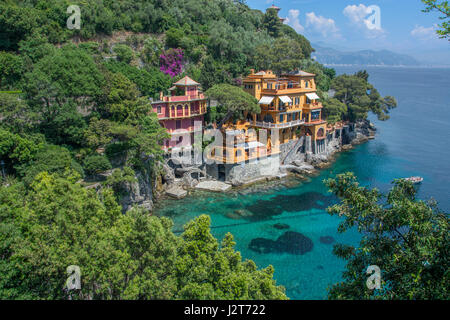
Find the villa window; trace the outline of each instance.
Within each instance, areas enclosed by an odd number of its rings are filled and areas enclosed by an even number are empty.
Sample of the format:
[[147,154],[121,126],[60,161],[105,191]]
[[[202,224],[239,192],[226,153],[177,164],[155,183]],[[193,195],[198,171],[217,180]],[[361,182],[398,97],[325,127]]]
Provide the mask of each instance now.
[[161,106],[157,106],[157,113],[160,114],[161,114]]
[[280,118],[280,122],[284,122],[284,116],[285,115],[281,114],[279,120]]
[[311,119],[312,121],[319,120],[320,118],[320,111],[318,112],[312,112],[311,115]]
[[309,81],[305,81],[305,88],[309,88]]
[[181,120],[176,120],[176,129],[181,129]]

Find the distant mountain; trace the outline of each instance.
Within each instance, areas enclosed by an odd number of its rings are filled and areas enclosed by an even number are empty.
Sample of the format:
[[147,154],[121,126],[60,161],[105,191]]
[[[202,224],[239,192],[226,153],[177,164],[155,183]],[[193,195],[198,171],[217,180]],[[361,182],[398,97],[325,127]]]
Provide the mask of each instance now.
[[418,66],[422,64],[414,58],[408,55],[395,53],[387,50],[373,51],[375,50],[364,50],[351,52],[347,51],[343,51],[312,44],[316,51],[312,53],[312,57],[320,63],[330,65],[376,65],[399,66]]

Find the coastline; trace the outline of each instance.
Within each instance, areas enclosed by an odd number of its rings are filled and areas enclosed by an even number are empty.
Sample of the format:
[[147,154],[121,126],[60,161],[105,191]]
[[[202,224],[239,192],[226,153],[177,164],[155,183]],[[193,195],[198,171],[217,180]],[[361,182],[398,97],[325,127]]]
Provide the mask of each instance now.
[[[162,199],[173,199],[174,201],[189,196],[196,191],[217,192],[245,192],[249,189],[271,189],[265,186],[277,181],[281,183],[286,182],[288,178],[293,176],[299,180],[307,181],[312,177],[317,176],[321,170],[332,166],[335,161],[337,156],[341,153],[354,148],[354,146],[364,143],[375,138],[376,128],[368,119],[354,123],[349,123],[341,129],[341,134],[330,139],[327,138],[326,151],[319,153],[314,153],[309,151],[302,152],[298,146],[293,155],[289,155],[281,163],[280,159],[275,159],[280,162],[278,168],[268,174],[255,174],[249,179],[243,179],[235,176],[229,181],[222,181],[211,176],[208,172],[206,165],[194,166],[174,166],[169,159],[162,164],[163,172],[160,177],[156,180],[153,199],[155,203]],[[258,161],[255,166],[261,165]],[[212,187],[207,187],[209,183]]]

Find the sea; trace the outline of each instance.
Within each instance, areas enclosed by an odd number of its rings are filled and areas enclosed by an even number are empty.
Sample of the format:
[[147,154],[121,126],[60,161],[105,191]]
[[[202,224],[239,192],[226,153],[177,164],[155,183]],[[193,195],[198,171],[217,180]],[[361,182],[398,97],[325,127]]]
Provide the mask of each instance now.
[[[271,264],[275,269],[274,278],[277,284],[285,286],[287,297],[295,300],[326,299],[329,286],[342,280],[346,262],[333,255],[333,246],[338,243],[358,246],[361,236],[355,229],[340,234],[337,227],[343,218],[327,214],[326,208],[339,201],[327,189],[323,181],[344,172],[355,172],[360,184],[386,192],[391,188],[393,179],[420,175],[424,180],[418,188],[418,199],[424,200],[435,199],[442,211],[450,213],[450,69],[394,67],[368,67],[348,66],[335,67],[337,74],[352,74],[360,70],[368,70],[369,80],[383,96],[392,95],[397,99],[398,107],[390,112],[390,120],[380,121],[372,114],[369,119],[377,126],[376,138],[349,151],[339,154],[333,165],[304,182],[293,178],[266,185],[224,193],[195,192],[182,200],[164,200],[158,203],[155,215],[170,217],[174,222],[174,232],[179,233],[187,222],[202,214],[210,215],[212,220],[211,233],[220,240],[229,232],[234,236],[236,247],[244,259],[252,259],[261,269]],[[274,243],[287,231],[294,231],[302,235],[304,254],[294,254],[290,248],[266,252],[256,250],[251,245],[259,242]],[[243,211],[247,214],[240,216],[235,214]]]

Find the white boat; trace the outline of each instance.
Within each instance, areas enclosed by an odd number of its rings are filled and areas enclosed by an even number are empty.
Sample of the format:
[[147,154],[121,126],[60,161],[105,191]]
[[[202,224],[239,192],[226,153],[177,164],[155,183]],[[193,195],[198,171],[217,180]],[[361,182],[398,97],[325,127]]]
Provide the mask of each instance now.
[[404,180],[412,182],[414,184],[418,184],[422,182],[423,180],[423,178],[418,176],[414,176],[414,177],[405,178]]

